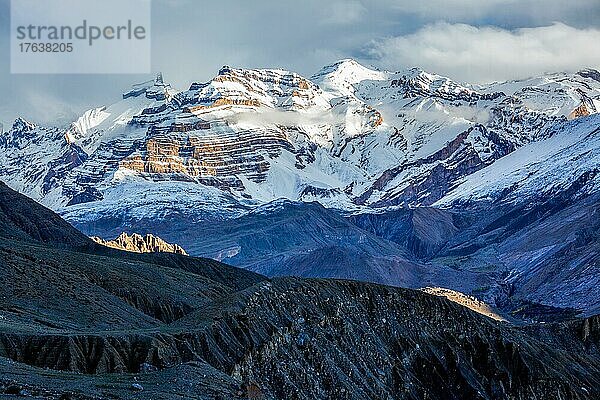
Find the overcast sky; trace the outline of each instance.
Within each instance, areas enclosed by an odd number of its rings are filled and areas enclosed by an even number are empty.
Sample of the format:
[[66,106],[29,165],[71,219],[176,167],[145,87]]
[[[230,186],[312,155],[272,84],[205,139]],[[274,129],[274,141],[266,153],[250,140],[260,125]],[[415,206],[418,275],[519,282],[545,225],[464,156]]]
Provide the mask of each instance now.
[[[240,67],[282,67],[310,76],[323,66],[342,58],[352,57],[367,65],[394,71],[415,66],[462,81],[477,83],[526,77],[546,72],[578,70],[585,67],[600,68],[600,0],[594,0],[306,0],[256,0],[248,1],[154,0],[152,4],[152,70],[163,72],[166,81],[181,90],[194,81],[208,81],[224,64]],[[11,75],[9,61],[10,0],[0,0],[0,70],[0,121],[7,127],[18,114],[40,123],[70,120],[86,109],[116,101],[132,82],[147,80],[149,76],[131,75]]]

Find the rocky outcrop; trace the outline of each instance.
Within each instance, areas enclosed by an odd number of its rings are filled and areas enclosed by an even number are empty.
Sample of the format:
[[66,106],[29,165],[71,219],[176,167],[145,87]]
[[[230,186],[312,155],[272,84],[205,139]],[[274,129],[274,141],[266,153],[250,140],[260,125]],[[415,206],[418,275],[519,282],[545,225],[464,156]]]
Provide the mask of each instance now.
[[158,73],[156,77],[153,81],[149,81],[139,84],[133,85],[132,89],[122,95],[123,99],[127,99],[131,97],[137,97],[143,95],[149,99],[154,99],[160,101],[165,100],[170,97],[170,92],[171,88],[169,84],[164,82],[162,73]]
[[576,107],[568,116],[569,119],[575,119],[583,117],[588,116],[597,112],[596,108],[592,100],[588,98],[584,98],[579,106]]
[[470,309],[478,313],[498,321],[505,321],[505,318],[501,316],[490,306],[484,302],[472,296],[469,296],[459,292],[450,289],[434,287],[429,287],[421,289],[424,292],[433,295],[443,297],[447,299]]
[[158,237],[150,234],[143,236],[135,233],[130,235],[124,232],[113,240],[107,240],[97,237],[91,237],[94,241],[105,246],[117,249],[140,253],[146,253],[163,252],[187,255],[187,254],[183,248],[176,244],[170,244]]
[[[144,143],[140,145],[118,163],[119,168],[137,172],[152,179],[192,180],[206,178],[214,178],[224,183],[223,189],[229,188],[244,189],[237,175],[243,175],[255,182],[263,181],[269,168],[267,157],[277,158],[283,150],[293,151],[292,146],[282,131],[273,128],[266,130],[258,137],[255,131],[233,131],[224,121],[210,125],[224,130],[221,134],[208,136],[189,134],[177,134],[186,130],[186,124],[174,125],[164,128],[150,127]],[[204,122],[200,121],[190,126],[190,130],[208,129],[199,125]]]

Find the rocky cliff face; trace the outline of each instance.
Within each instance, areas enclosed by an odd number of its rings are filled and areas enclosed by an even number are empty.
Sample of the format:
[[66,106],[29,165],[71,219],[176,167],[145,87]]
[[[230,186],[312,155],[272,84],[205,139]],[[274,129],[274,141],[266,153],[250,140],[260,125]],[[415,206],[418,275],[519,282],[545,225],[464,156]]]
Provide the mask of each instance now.
[[180,246],[176,244],[171,244],[166,242],[160,238],[150,234],[143,236],[134,233],[130,235],[124,232],[116,238],[108,241],[97,237],[92,237],[92,240],[102,245],[109,247],[133,252],[144,253],[164,252],[187,255],[184,249]]

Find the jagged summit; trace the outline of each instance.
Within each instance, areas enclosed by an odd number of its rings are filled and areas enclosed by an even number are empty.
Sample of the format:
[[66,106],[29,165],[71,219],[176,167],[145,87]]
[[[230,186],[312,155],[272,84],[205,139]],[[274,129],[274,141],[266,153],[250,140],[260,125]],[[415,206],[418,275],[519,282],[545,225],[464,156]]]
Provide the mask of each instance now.
[[375,76],[379,73],[382,73],[378,69],[370,67],[366,67],[354,59],[350,58],[346,58],[337,61],[329,65],[323,67],[315,74],[311,78],[311,80],[315,80],[320,77],[326,75],[334,73],[344,73],[360,75],[361,73],[367,76]]
[[172,91],[170,84],[164,82],[163,75],[160,71],[156,76],[155,79],[132,85],[132,89],[126,92],[122,95],[123,99],[145,95],[149,99],[154,99],[158,101],[165,100],[171,97]]
[[19,118],[16,118],[12,126],[11,130],[13,131],[24,132],[33,130],[37,126],[32,122],[30,122],[21,117],[17,117]]
[[394,82],[403,81],[410,82],[410,85],[417,87],[423,91],[423,93],[430,92],[430,93],[444,91],[448,93],[452,93],[474,91],[469,85],[463,85],[454,81],[447,77],[428,72],[418,67],[414,67],[394,72],[384,71],[364,66],[354,59],[344,59],[324,67],[310,79],[331,90],[336,91],[343,95],[350,96],[354,95],[361,82],[375,81]]

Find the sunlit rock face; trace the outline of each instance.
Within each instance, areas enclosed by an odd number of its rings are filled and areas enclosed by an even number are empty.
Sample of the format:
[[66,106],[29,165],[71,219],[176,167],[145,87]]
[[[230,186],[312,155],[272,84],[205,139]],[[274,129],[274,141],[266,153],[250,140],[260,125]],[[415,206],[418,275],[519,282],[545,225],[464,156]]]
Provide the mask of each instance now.
[[166,252],[187,255],[184,249],[180,246],[176,244],[170,244],[158,237],[150,234],[143,236],[135,233],[130,235],[126,233],[123,233],[112,240],[107,240],[97,237],[92,237],[91,239],[98,243],[108,247],[139,253],[145,253]]

